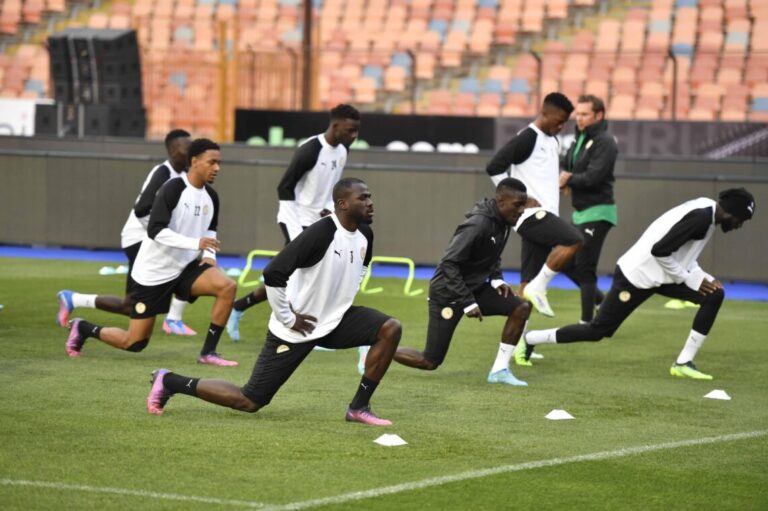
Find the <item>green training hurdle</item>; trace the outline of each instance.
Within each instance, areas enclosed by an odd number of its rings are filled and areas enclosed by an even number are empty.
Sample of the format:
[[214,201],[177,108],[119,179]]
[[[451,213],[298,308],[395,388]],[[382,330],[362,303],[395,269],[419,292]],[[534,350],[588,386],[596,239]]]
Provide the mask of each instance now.
[[261,279],[250,280],[252,281],[246,281],[246,277],[251,271],[252,261],[254,257],[274,257],[279,252],[274,250],[266,250],[256,249],[249,252],[246,263],[243,270],[238,279],[238,285],[242,287],[250,287],[255,286],[261,283]]
[[372,270],[374,263],[403,264],[408,266],[408,274],[403,291],[404,295],[409,296],[416,296],[422,293],[424,289],[411,290],[415,274],[415,265],[412,259],[404,257],[373,256],[370,262],[366,273],[361,284],[360,291],[365,294],[373,294],[382,292],[384,288],[380,287],[370,289],[366,289],[368,283],[371,276]]

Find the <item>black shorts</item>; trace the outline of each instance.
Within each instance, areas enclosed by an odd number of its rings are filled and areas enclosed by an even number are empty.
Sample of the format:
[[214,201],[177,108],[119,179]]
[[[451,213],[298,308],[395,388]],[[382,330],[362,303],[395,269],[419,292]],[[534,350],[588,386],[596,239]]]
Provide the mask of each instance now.
[[541,210],[526,219],[517,230],[518,234],[522,237],[521,260],[521,282],[530,282],[539,272],[543,266],[552,248],[561,245],[568,246],[583,242],[584,238],[577,228],[569,224],[557,216],[545,210]]
[[683,284],[666,284],[655,288],[643,289],[635,287],[626,277],[618,266],[616,266],[612,286],[600,307],[598,314],[589,325],[599,330],[604,337],[611,337],[627,317],[644,302],[654,294],[660,294],[667,297],[688,301],[699,304],[704,300],[705,296]]
[[[447,304],[429,300],[429,318],[426,347],[424,351],[424,357],[436,365],[441,364],[444,360],[449,348],[452,337],[457,326],[464,314],[464,304],[451,303]],[[473,293],[477,303],[483,316],[508,316],[519,306],[526,302],[510,292],[506,298],[502,296],[489,284],[485,283]]]
[[128,259],[128,272],[126,280],[126,287],[125,291],[127,296],[129,294],[134,282],[131,276],[131,272],[136,258],[138,254],[141,245],[141,241],[137,243],[124,248],[123,251]]
[[166,283],[153,286],[145,286],[131,280],[131,287],[128,291],[132,301],[131,319],[143,319],[157,316],[168,312],[170,307],[171,299],[174,294],[181,300],[192,303],[198,298],[192,295],[192,285],[198,279],[200,275],[212,266],[206,263],[201,264],[197,259],[188,264],[177,278]]
[[259,406],[266,406],[277,392],[316,345],[333,349],[343,349],[376,344],[379,330],[391,317],[377,310],[360,306],[353,306],[348,309],[335,329],[325,336],[316,340],[300,343],[292,343],[282,340],[268,330],[265,342],[253,369],[250,379],[241,390],[244,395]]

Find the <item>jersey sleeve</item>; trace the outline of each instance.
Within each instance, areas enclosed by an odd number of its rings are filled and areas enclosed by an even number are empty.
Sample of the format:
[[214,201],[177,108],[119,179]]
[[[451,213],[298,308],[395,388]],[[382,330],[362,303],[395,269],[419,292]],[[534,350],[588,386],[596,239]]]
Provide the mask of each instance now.
[[684,268],[670,255],[687,242],[694,239],[699,240],[704,238],[709,228],[712,224],[713,212],[711,207],[692,210],[675,224],[651,249],[651,253],[667,274],[671,276],[675,282],[684,283],[691,289],[698,290],[703,280],[708,275],[695,263],[689,268]]
[[500,149],[486,166],[486,171],[496,185],[506,176],[510,165],[524,163],[531,155],[535,146],[537,135],[533,129],[528,127],[510,140],[507,144]]
[[316,165],[322,145],[316,137],[308,141],[297,149],[277,188],[278,198],[282,201],[286,200],[291,201],[295,201],[295,187],[304,174],[309,171]]
[[268,263],[263,273],[268,300],[276,319],[290,329],[295,322],[296,317],[287,298],[286,287],[290,277],[296,269],[310,267],[318,263],[324,256],[332,242],[335,234],[336,225],[329,216],[314,223],[288,244]]
[[179,248],[194,250],[199,249],[199,239],[189,237],[173,231],[168,227],[174,210],[178,205],[181,195],[186,187],[185,182],[181,179],[175,179],[166,182],[160,189],[155,197],[150,215],[147,233],[150,238],[164,245]]
[[452,295],[461,297],[461,303],[465,306],[475,302],[474,296],[466,284],[461,272],[461,264],[472,261],[473,248],[478,239],[482,237],[482,225],[471,221],[479,216],[473,218],[459,226],[453,236],[440,263],[446,282],[446,287]]
[[170,179],[170,171],[166,165],[160,165],[153,170],[152,175],[149,181],[140,193],[134,205],[134,212],[137,218],[141,219],[149,215],[154,203],[155,196],[164,183]]

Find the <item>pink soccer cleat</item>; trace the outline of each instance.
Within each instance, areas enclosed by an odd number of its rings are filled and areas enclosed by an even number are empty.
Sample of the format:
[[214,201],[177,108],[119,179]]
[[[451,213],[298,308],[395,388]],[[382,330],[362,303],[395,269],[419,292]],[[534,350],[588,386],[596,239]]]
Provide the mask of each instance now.
[[163,323],[162,329],[166,334],[171,335],[188,336],[192,336],[197,335],[197,332],[193,330],[185,324],[184,324],[182,320],[171,320],[166,318]]
[[358,422],[369,425],[378,426],[388,426],[392,425],[392,421],[377,417],[372,411],[369,406],[355,410],[348,408],[346,412],[345,420],[349,422]]
[[152,372],[150,381],[151,387],[147,400],[147,409],[150,414],[157,415],[162,415],[164,411],[164,407],[172,395],[164,389],[163,378],[170,371],[161,368]]
[[218,353],[214,352],[204,355],[200,355],[197,360],[197,363],[202,364],[212,365],[219,366],[239,366],[238,362],[222,358]]
[[65,349],[69,357],[80,357],[82,347],[86,339],[79,332],[79,325],[82,320],[79,318],[75,318],[69,323],[70,332],[65,345]]

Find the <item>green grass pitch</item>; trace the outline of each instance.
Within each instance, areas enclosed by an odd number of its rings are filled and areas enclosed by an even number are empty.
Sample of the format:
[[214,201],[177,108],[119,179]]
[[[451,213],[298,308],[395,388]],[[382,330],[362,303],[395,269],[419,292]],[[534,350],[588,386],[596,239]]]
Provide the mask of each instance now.
[[[716,377],[712,382],[675,379],[668,372],[688,333],[695,310],[671,311],[663,308],[664,298],[654,297],[631,317],[612,340],[540,348],[546,358],[531,368],[512,368],[530,387],[514,388],[484,383],[497,349],[502,318],[461,321],[445,364],[436,372],[422,372],[393,364],[373,398],[373,409],[396,424],[388,429],[345,423],[342,416],[358,382],[355,350],[312,353],[268,407],[253,415],[217,407],[182,395],[172,398],[163,417],[148,416],[145,406],[150,370],[163,366],[183,374],[245,382],[264,338],[269,311],[266,305],[249,310],[242,322],[243,341],[235,345],[224,334],[218,351],[242,364],[236,368],[201,367],[194,362],[203,338],[165,337],[158,321],[150,346],[140,354],[121,352],[90,338],[80,359],[69,359],[63,350],[67,332],[54,324],[57,290],[121,294],[124,276],[98,277],[99,263],[2,259],[0,273],[0,409],[0,510],[96,509],[350,509],[457,509],[629,509],[768,510],[768,303],[725,301],[714,328],[697,358],[698,367]],[[381,309],[403,321],[403,346],[423,347],[427,313],[424,296],[402,297],[402,281],[382,279],[383,293],[358,297],[357,303]],[[557,318],[532,317],[532,328],[558,327],[578,319],[578,297],[574,291],[550,291]],[[203,298],[186,310],[185,320],[199,332],[205,332],[211,299]],[[127,319],[92,310],[78,310],[76,314],[95,322],[123,326]],[[398,433],[409,445],[385,448],[372,442],[382,433]],[[550,422],[543,417],[553,409],[566,409],[576,420]],[[702,398],[713,389],[725,389],[733,398],[730,402]],[[645,452],[624,451],[648,446]]]

